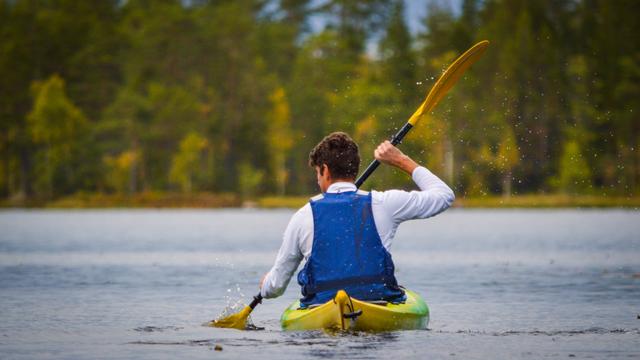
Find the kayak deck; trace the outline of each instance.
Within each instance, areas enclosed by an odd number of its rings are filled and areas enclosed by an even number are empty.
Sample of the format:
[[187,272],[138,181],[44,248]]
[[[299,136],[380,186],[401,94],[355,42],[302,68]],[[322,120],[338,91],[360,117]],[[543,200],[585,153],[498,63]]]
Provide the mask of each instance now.
[[284,330],[301,330],[328,329],[366,331],[376,332],[382,331],[424,329],[428,325],[429,317],[429,310],[427,305],[419,295],[405,288],[407,299],[404,303],[398,304],[387,303],[381,304],[362,301],[349,297],[345,291],[340,290],[333,299],[324,304],[315,307],[300,309],[299,300],[293,303],[282,313],[281,324]]

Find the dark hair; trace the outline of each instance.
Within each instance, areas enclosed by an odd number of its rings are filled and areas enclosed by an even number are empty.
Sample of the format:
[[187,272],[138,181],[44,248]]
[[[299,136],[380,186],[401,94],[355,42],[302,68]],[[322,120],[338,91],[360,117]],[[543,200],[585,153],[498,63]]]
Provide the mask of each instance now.
[[345,132],[334,132],[327,136],[314,147],[309,156],[309,166],[314,167],[319,166],[322,172],[323,164],[326,164],[330,171],[333,178],[338,179],[355,179],[359,171],[360,159],[357,145]]

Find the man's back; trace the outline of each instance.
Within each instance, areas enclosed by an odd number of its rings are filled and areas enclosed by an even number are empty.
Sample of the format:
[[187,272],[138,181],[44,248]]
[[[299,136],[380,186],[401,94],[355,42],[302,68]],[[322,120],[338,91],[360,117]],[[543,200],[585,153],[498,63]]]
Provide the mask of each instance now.
[[404,293],[398,286],[394,276],[394,266],[390,255],[382,244],[372,215],[371,194],[363,191],[349,191],[337,193],[326,193],[312,199],[310,203],[313,215],[314,233],[311,254],[306,260],[305,267],[298,273],[298,282],[302,289],[303,298],[300,303],[304,306],[325,302],[333,298],[338,290],[345,290],[352,296],[361,300],[404,301]]

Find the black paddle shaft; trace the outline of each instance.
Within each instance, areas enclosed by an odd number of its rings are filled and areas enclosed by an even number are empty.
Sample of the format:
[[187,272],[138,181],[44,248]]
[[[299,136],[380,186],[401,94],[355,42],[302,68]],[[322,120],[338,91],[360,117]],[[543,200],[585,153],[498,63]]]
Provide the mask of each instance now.
[[[373,160],[362,174],[358,178],[355,182],[356,187],[359,188],[367,179],[378,167],[381,163],[377,160]],[[405,136],[413,127],[410,123],[407,122],[391,139],[390,141],[394,146],[400,143]]]
[[252,309],[254,309],[258,304],[262,302],[263,297],[262,297],[261,293],[258,293],[254,298],[252,302],[250,303],[249,307]]

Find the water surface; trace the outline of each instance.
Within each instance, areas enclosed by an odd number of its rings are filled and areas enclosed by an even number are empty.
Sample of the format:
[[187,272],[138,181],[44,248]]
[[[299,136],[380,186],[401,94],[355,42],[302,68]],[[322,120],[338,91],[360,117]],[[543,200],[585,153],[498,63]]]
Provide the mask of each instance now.
[[640,212],[617,210],[467,210],[455,209],[429,220],[404,223],[400,228],[392,249],[399,282],[423,295],[431,308],[430,330],[385,333],[332,335],[321,332],[281,332],[278,321],[281,311],[299,295],[295,280],[282,298],[266,301],[255,310],[252,321],[266,330],[246,332],[200,326],[243,296],[247,303],[257,290],[257,281],[272,264],[291,210],[174,210],[0,211],[0,355],[3,359],[124,358],[156,359],[195,358],[249,358],[272,359],[311,357],[336,358],[387,358],[391,356],[414,358],[625,358],[640,357]]

